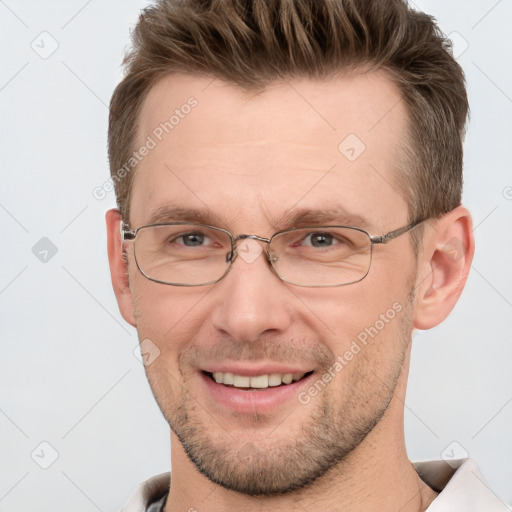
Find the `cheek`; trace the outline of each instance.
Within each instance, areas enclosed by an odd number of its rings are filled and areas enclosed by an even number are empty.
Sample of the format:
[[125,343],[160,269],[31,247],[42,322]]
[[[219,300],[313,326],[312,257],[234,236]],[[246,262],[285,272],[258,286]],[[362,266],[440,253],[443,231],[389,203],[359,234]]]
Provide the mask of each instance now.
[[[345,287],[335,288],[312,289],[302,292],[301,301],[306,307],[303,318],[317,333],[324,332],[327,338],[342,341],[346,341],[356,337],[367,328],[371,328],[382,316],[387,325],[389,319],[394,320],[396,314],[405,308],[409,293],[409,288],[404,283],[398,286],[392,282],[373,283],[368,279]],[[378,327],[382,325],[380,321]]]
[[362,281],[346,287],[311,290],[301,297],[308,309],[307,319],[310,323],[310,328],[317,333],[325,332],[324,342],[335,356],[337,364],[334,372],[345,376],[341,379],[349,379],[354,372],[368,374],[368,366],[380,375],[386,373],[388,369],[397,365],[411,332],[411,320],[410,293],[412,285],[405,273],[407,267],[402,267],[403,273],[399,276],[381,272],[381,279],[377,281],[369,276]]
[[163,360],[174,367],[177,362],[178,355],[190,341],[193,336],[200,328],[204,320],[201,316],[201,306],[204,298],[208,293],[209,289],[189,288],[178,288],[149,281],[137,271],[139,275],[131,276],[131,287],[134,305],[138,336],[141,342],[148,339],[158,347]]
[[368,404],[385,403],[391,396],[403,368],[405,354],[410,341],[411,307],[396,302],[391,307],[366,322],[365,326],[359,329],[358,333],[347,340],[339,341],[335,349],[336,353],[336,361],[332,371],[336,375],[332,392],[341,400],[359,410],[367,409]]

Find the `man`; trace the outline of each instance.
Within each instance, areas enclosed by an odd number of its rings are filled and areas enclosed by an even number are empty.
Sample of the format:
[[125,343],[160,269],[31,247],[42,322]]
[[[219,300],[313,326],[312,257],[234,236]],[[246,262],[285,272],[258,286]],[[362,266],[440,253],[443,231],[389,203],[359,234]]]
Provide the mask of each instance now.
[[290,510],[396,511],[507,510],[483,484],[474,461],[464,459],[456,471],[442,460],[412,465],[406,454],[403,430],[403,411],[413,329],[430,329],[444,320],[457,302],[466,280],[474,252],[471,216],[461,204],[462,141],[468,110],[463,73],[433,21],[399,0],[210,0],[161,0],[144,11],[134,32],[132,49],[125,61],[127,73],[112,97],[109,131],[109,155],[119,208],[107,212],[108,250],[114,289],[123,318],[137,329],[151,390],[171,428],[172,475],[159,475],[140,486],[123,510],[173,511]]

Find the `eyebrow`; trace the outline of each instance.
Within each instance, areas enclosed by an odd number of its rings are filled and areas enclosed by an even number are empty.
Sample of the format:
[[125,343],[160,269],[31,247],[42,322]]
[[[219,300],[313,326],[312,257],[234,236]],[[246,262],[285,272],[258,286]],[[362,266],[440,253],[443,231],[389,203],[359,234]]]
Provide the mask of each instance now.
[[[331,208],[314,209],[294,208],[280,217],[278,221],[273,222],[273,227],[277,230],[282,230],[294,227],[316,226],[332,224],[358,227],[366,230],[371,225],[362,215],[348,212],[341,205]],[[155,210],[150,216],[148,222],[144,225],[172,222],[182,222],[199,223],[213,225],[218,225],[221,218],[210,210],[206,208],[186,208],[169,205],[164,205]]]
[[185,222],[198,223],[213,224],[219,221],[219,217],[210,210],[206,208],[186,208],[168,205],[164,205],[153,212],[150,216],[147,224],[154,224],[170,222]]
[[279,221],[279,226],[284,226],[280,229],[286,229],[286,227],[318,226],[324,224],[332,224],[356,227],[366,229],[370,226],[370,222],[361,215],[349,212],[341,206],[337,206],[332,208],[324,208],[316,210],[306,209],[293,209],[284,215]]

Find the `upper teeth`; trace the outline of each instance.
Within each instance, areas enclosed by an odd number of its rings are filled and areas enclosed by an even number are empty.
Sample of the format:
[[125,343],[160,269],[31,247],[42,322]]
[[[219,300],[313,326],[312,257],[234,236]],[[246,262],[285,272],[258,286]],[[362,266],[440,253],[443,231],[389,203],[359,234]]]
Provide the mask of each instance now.
[[233,385],[234,387],[245,388],[256,388],[261,389],[269,387],[278,386],[282,384],[289,384],[293,381],[299,380],[306,374],[302,373],[295,373],[279,374],[275,373],[271,374],[264,374],[256,376],[244,376],[226,372],[214,372],[213,375],[214,380],[218,383],[226,385]]

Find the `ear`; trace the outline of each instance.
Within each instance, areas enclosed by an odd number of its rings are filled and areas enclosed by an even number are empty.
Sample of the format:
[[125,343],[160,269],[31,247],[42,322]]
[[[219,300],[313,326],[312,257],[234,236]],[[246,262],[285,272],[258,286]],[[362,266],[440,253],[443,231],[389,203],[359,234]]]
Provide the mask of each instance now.
[[126,321],[133,326],[136,327],[133,303],[133,299],[129,284],[127,269],[126,255],[123,250],[120,233],[120,225],[122,218],[121,214],[118,209],[112,209],[106,212],[107,240],[107,245],[112,284],[121,314]]
[[423,245],[418,256],[418,276],[416,286],[416,303],[413,327],[422,330],[430,329],[443,321],[450,313],[458,300],[465,285],[474,254],[474,239],[471,215],[466,208],[459,206],[435,221],[431,226],[427,227],[424,234]]

